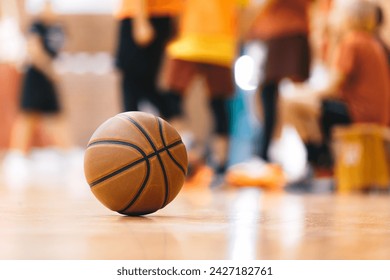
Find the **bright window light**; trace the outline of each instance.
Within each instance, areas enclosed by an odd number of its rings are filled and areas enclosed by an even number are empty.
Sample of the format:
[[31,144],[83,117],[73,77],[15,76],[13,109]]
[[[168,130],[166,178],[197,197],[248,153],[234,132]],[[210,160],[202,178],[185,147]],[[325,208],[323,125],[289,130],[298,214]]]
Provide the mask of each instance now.
[[242,55],[244,56],[239,57],[236,61],[234,69],[235,81],[238,86],[243,90],[250,91],[255,90],[257,86],[255,83],[253,83],[255,71],[255,62],[253,58],[251,56],[247,55]]

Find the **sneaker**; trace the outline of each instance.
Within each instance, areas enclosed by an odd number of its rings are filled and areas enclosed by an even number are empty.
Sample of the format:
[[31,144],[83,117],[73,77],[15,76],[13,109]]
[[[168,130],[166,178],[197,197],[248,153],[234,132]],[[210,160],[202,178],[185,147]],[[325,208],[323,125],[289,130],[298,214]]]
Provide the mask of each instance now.
[[25,188],[30,182],[32,170],[31,169],[31,164],[30,159],[23,154],[17,151],[9,151],[5,156],[3,160],[2,167],[2,172],[6,184],[9,188],[17,190],[21,190]]
[[253,158],[251,160],[231,166],[227,171],[225,178],[226,181],[229,185],[237,187],[260,187],[265,189],[274,190],[280,190],[285,185],[286,181],[284,173],[280,166],[274,164],[268,163],[264,161],[259,158]]
[[212,168],[208,166],[203,164],[203,165],[197,167],[196,172],[191,175],[193,176],[187,178],[184,184],[183,188],[188,188],[186,189],[193,188],[209,188],[212,182],[214,173]]

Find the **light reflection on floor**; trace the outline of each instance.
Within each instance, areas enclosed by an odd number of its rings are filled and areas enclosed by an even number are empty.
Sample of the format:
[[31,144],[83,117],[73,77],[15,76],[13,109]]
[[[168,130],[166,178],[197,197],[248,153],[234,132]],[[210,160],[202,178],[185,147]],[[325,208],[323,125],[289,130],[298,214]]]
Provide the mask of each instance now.
[[249,260],[256,259],[256,244],[257,244],[260,210],[259,212],[260,207],[259,203],[260,202],[261,190],[254,188],[244,188],[239,191],[229,210],[229,250],[228,259],[237,260]]
[[107,209],[95,199],[80,172],[73,175],[65,171],[50,179],[56,173],[44,172],[49,169],[39,169],[32,181],[26,181],[21,189],[4,182],[4,172],[1,176],[0,191],[0,259],[228,259],[239,260],[262,259],[390,259],[388,247],[390,243],[390,197],[386,195],[363,195],[307,194],[271,193],[255,188],[229,189],[210,189],[204,186],[183,189],[175,200],[165,208],[145,217],[124,217]]

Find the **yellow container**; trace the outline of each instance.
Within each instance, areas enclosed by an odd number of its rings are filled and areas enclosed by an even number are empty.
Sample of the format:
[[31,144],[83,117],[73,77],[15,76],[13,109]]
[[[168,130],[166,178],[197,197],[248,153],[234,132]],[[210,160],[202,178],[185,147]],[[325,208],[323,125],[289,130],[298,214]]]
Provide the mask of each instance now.
[[345,193],[357,191],[366,190],[373,187],[383,189],[388,189],[390,181],[389,170],[389,133],[388,128],[372,124],[354,124],[346,127],[336,127],[333,132],[335,163],[335,179],[338,192]]

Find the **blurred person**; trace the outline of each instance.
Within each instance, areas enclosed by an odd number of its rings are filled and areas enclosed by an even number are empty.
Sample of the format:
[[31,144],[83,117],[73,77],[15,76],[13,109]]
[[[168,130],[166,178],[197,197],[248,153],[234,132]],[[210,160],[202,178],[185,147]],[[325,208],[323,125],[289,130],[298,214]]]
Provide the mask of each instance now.
[[278,87],[281,80],[287,78],[298,83],[306,81],[309,77],[311,58],[311,52],[308,38],[309,30],[309,8],[311,0],[266,0],[259,9],[258,14],[249,31],[248,38],[252,40],[259,40],[263,41],[267,49],[267,55],[265,61],[263,82],[258,91],[260,103],[263,114],[263,129],[261,139],[260,157],[266,162],[270,161],[268,152],[273,136],[277,120],[277,114],[279,96]]
[[58,147],[65,151],[71,148],[71,143],[65,120],[61,110],[57,87],[58,79],[53,67],[53,61],[62,47],[64,42],[64,33],[61,25],[57,22],[57,18],[52,9],[50,1],[46,1],[43,5],[42,9],[36,17],[30,27],[27,37],[28,60],[22,83],[20,103],[20,112],[13,127],[10,143],[10,154],[16,154],[24,157],[28,155],[31,148],[34,132],[41,127],[48,135],[54,143]]
[[228,0],[186,0],[180,22],[179,35],[167,48],[167,60],[164,70],[164,85],[181,97],[185,96],[195,78],[201,76],[206,81],[208,101],[214,122],[214,133],[211,143],[211,154],[207,155],[207,144],[196,139],[189,149],[189,176],[194,175],[199,166],[210,160],[215,172],[216,178],[224,174],[227,166],[229,142],[229,110],[227,106],[227,101],[234,92],[232,72],[232,65],[235,59],[238,40],[238,20],[239,12],[246,1]]
[[385,51],[378,41],[375,34],[375,6],[371,3],[363,1],[355,1],[345,7],[343,28],[344,32],[340,45],[336,49],[332,66],[332,71],[330,82],[324,89],[313,92],[309,90],[306,94],[298,94],[294,100],[286,100],[284,106],[288,120],[305,116],[302,112],[306,112],[313,117],[317,117],[323,138],[321,143],[314,143],[306,142],[309,162],[316,166],[320,166],[328,168],[332,166],[332,161],[330,149],[331,135],[332,128],[337,125],[347,125],[353,123],[370,123],[386,125],[390,116],[389,111],[390,94],[389,71]]
[[0,0],[0,119],[2,120],[0,126],[0,149],[4,149],[8,148],[10,140],[11,129],[17,113],[20,78],[21,79],[22,66],[26,53],[26,47],[24,37],[19,26],[20,22],[18,7],[16,1]]
[[116,65],[121,74],[121,87],[123,102],[123,109],[126,111],[138,111],[140,102],[144,99],[150,102],[156,107],[163,118],[170,120],[172,116],[177,114],[180,106],[176,106],[177,103],[175,95],[163,92],[158,87],[158,76],[161,63],[163,59],[166,45],[170,39],[174,36],[176,28],[176,18],[180,15],[182,0],[167,0],[163,1],[153,0],[122,0],[119,11],[116,15],[119,21],[118,44],[116,54]]

